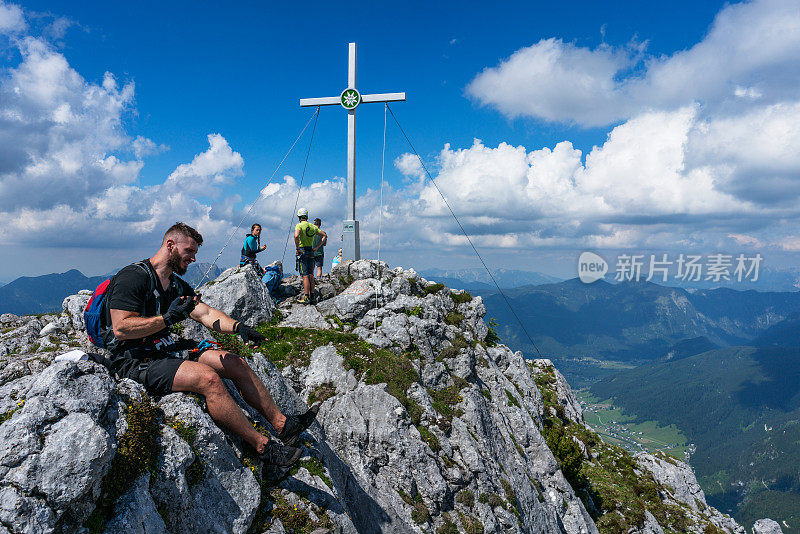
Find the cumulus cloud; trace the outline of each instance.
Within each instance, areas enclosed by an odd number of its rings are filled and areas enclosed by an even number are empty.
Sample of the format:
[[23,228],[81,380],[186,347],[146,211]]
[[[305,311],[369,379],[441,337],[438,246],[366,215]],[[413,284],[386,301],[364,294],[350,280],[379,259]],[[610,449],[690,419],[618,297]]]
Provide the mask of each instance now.
[[[227,142],[220,135],[209,135],[209,149],[195,156],[193,163],[183,164],[162,184],[145,186],[123,184],[110,186],[100,193],[84,197],[82,205],[72,206],[62,203],[43,209],[21,205],[12,210],[0,211],[0,242],[8,244],[29,242],[31,234],[53,235],[53,239],[40,244],[46,246],[98,247],[102,248],[129,247],[150,241],[178,219],[193,225],[207,237],[221,239],[233,226],[228,217],[214,217],[212,205],[200,201],[194,194],[198,191],[213,192],[213,182],[221,177],[234,176],[241,172],[241,156],[231,150]],[[98,238],[98,232],[102,232],[103,238]],[[200,185],[191,185],[196,180]]]
[[[153,238],[177,220],[185,220],[212,238],[230,231],[234,204],[240,197],[224,197],[223,189],[243,174],[243,159],[220,134],[209,134],[207,149],[198,153],[190,162],[179,165],[161,184],[141,186],[138,179],[146,157],[168,148],[140,135],[134,138],[126,132],[125,116],[134,111],[134,83],[121,83],[108,71],[98,83],[85,80],[44,37],[24,34],[28,28],[23,10],[13,5],[0,3],[0,32],[18,32],[12,42],[18,49],[21,58],[18,64],[6,70],[0,79],[0,243],[7,245],[29,243],[31,234],[54,236],[39,245],[57,247],[130,247]],[[58,28],[45,27],[47,35],[61,35],[69,22],[56,19]]]
[[426,175],[422,165],[419,159],[415,154],[405,153],[395,159],[394,166],[406,177],[418,179],[424,179]]
[[[297,220],[296,209],[307,208],[311,219],[318,217],[322,219],[324,228],[335,233],[341,230],[341,222],[344,217],[346,196],[346,183],[344,178],[340,177],[319,181],[300,187],[295,177],[285,175],[282,182],[273,182],[264,188],[247,221],[257,222],[263,225],[262,243],[273,243],[268,254],[275,253],[277,246],[282,250]],[[363,214],[363,207],[359,201],[359,208]]]
[[209,149],[195,157],[191,163],[179,165],[168,178],[166,185],[175,190],[180,190],[186,193],[199,196],[216,197],[220,194],[220,186],[231,185],[234,177],[242,175],[244,162],[240,154],[232,150],[227,141],[219,134],[208,134]]
[[27,29],[27,23],[21,9],[17,6],[13,4],[8,4],[4,2],[0,2],[0,34],[7,35],[14,35]]
[[45,209],[61,204],[72,206],[80,205],[87,196],[98,194],[109,187],[134,182],[142,165],[140,160],[126,161],[114,155],[115,151],[126,147],[130,141],[122,126],[122,114],[132,106],[134,91],[132,82],[120,86],[112,74],[106,73],[100,85],[87,82],[68,63],[65,57],[41,40],[26,36],[18,42],[22,61],[0,81],[0,201],[0,210],[25,207]]
[[544,39],[531,46],[518,50],[495,67],[485,69],[467,86],[467,93],[483,104],[495,107],[509,117],[527,116],[556,122],[574,123],[586,126],[600,126],[623,120],[652,109],[672,109],[698,102],[709,108],[724,109],[749,103],[772,104],[799,97],[800,65],[796,58],[800,43],[800,10],[795,0],[757,0],[727,6],[718,14],[704,39],[690,48],[667,56],[647,55],[643,44],[614,47],[603,44],[593,50],[554,38]]
[[[644,113],[612,129],[605,143],[584,155],[568,141],[533,150],[504,143],[492,148],[477,140],[468,148],[455,149],[446,144],[436,159],[436,183],[466,229],[483,246],[495,248],[543,247],[558,248],[609,248],[699,246],[787,247],[781,237],[797,231],[800,209],[794,201],[798,193],[797,179],[786,180],[786,187],[773,194],[774,180],[747,180],[747,176],[798,176],[800,167],[795,148],[800,146],[795,106],[776,104],[754,109],[743,115],[717,118],[702,117],[697,106],[687,106],[676,110]],[[466,241],[436,188],[428,183],[412,184],[390,193],[383,220],[403,221],[388,227],[400,243],[413,242],[437,246],[457,245]],[[414,169],[409,154],[398,158],[398,169]],[[367,195],[358,201],[375,209],[376,200]],[[776,226],[775,219],[789,222]]]

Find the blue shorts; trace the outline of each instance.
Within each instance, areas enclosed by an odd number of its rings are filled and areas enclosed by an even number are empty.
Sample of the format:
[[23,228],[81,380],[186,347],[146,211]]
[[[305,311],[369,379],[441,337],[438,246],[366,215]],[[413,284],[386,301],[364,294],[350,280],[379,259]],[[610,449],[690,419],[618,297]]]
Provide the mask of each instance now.
[[324,253],[323,255],[319,255],[314,257],[314,263],[316,267],[323,267],[324,257]]

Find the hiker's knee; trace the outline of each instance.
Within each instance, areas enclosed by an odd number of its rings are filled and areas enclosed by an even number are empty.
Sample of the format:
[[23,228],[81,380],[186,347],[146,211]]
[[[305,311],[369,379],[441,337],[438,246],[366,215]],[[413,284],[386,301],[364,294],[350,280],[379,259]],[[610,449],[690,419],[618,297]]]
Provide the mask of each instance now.
[[226,389],[221,377],[211,368],[207,366],[203,366],[206,368],[199,371],[197,378],[198,387],[204,395],[218,393]]

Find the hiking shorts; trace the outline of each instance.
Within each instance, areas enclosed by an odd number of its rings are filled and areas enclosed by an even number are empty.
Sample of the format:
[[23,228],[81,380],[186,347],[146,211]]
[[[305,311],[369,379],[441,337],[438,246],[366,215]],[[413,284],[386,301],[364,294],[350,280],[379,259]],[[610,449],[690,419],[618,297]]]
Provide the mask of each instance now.
[[313,251],[311,247],[304,247],[301,249],[301,253],[298,259],[298,271],[301,276],[313,276],[314,266],[314,258]]
[[314,256],[314,265],[317,267],[323,267],[324,259],[324,254],[322,255]]
[[112,367],[115,373],[121,378],[128,378],[142,384],[151,396],[163,396],[174,392],[172,388],[175,375],[181,364],[186,361],[195,361],[200,354],[188,359],[180,358],[171,353],[153,351],[151,357],[143,359],[129,357],[127,351],[112,360]]

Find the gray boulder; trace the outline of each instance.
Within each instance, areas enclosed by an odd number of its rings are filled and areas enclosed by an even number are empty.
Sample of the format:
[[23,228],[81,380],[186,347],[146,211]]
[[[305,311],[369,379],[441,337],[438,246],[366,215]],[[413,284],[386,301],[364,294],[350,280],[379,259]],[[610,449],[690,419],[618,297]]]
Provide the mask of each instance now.
[[287,327],[300,327],[322,329],[329,329],[332,327],[325,318],[315,306],[296,304],[282,310],[286,315],[279,325]]
[[327,316],[334,315],[343,321],[358,321],[372,308],[383,306],[387,301],[392,299],[393,295],[390,287],[373,278],[357,279],[338,295],[320,303],[317,307],[322,314]]
[[657,483],[666,488],[668,501],[683,505],[683,509],[687,512],[692,523],[688,528],[690,532],[700,534],[704,532],[704,525],[709,523],[722,532],[738,534],[745,534],[745,529],[730,517],[707,505],[704,493],[700,487],[690,466],[680,461],[665,455],[656,456],[648,453],[639,453],[633,456],[637,464],[651,474]]
[[118,407],[113,400],[114,384],[103,367],[89,362],[65,362],[51,366],[37,376],[28,387],[24,402],[8,421],[0,425],[0,520],[14,531],[27,532],[52,532],[57,521],[64,525],[80,525],[88,518],[99,495],[100,485],[113,457],[116,429],[114,423],[119,416]]
[[[253,474],[241,461],[238,443],[235,448],[229,443],[229,438],[200,407],[197,403],[185,394],[172,394],[162,398],[158,405],[167,417],[178,421],[194,430],[196,437],[193,443],[180,444],[173,433],[165,431],[166,441],[171,444],[164,449],[164,458],[152,491],[156,503],[165,509],[169,531],[175,533],[216,532],[246,533],[255,515],[260,501],[260,487]],[[199,461],[194,477],[188,474],[189,465]]]
[[206,283],[198,291],[202,296],[202,300],[210,306],[220,310],[232,317],[242,321],[252,326],[270,320],[275,309],[275,305],[265,286],[251,265],[243,267],[236,267],[226,270],[216,279]]
[[91,297],[93,291],[87,290],[81,290],[77,294],[66,297],[62,303],[62,309],[69,319],[69,323],[74,331],[85,330],[85,327],[83,319],[83,313],[87,304]]
[[668,487],[672,493],[673,498],[695,510],[699,510],[701,506],[705,508],[705,494],[697,482],[695,475],[690,466],[678,460],[664,456],[659,457],[646,453],[635,454],[635,459],[638,464],[646,469],[652,474],[656,481]]
[[564,408],[564,414],[569,420],[580,424],[584,424],[583,411],[580,403],[566,380],[549,359],[535,359],[530,361],[532,372],[537,376],[541,376],[545,375],[552,380],[552,385],[556,392],[558,404]]
[[758,519],[753,526],[753,534],[782,534],[782,530],[779,524],[775,521],[771,519],[766,518],[764,519]]
[[146,473],[138,478],[131,489],[116,503],[112,518],[106,525],[104,534],[168,534],[169,532],[149,492],[149,482],[150,474]]

